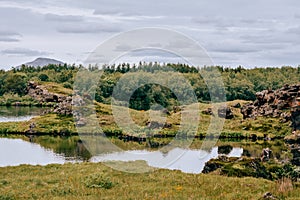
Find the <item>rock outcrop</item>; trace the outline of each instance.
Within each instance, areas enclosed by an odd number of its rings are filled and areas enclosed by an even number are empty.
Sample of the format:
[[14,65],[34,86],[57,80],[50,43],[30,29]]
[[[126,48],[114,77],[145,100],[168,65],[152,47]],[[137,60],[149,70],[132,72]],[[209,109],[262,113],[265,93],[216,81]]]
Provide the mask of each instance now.
[[[50,103],[48,102],[54,103],[54,104],[53,108],[48,112],[52,112],[55,113],[59,115],[73,115],[76,125],[77,126],[85,126],[87,122],[86,123],[86,119],[82,116],[82,112],[79,110],[73,110],[71,106],[75,105],[80,107],[85,105],[86,104],[82,97],[80,95],[76,94],[72,96],[70,96],[54,93],[49,92],[45,87],[37,84],[36,82],[30,81],[27,88],[28,94],[30,96],[41,103]],[[85,100],[90,100],[92,99],[88,96],[84,96]]]
[[300,83],[295,85],[287,85],[275,91],[271,90],[266,90],[256,93],[256,100],[252,103],[244,105],[241,109],[242,114],[244,119],[249,118],[254,118],[259,116],[263,116],[278,117],[282,118],[283,122],[290,120],[292,121],[293,127],[295,130],[300,128]]
[[279,199],[272,194],[273,193],[268,192],[267,192],[263,195],[263,199],[264,199],[274,200]]
[[235,118],[234,117],[233,113],[230,107],[222,107],[218,109],[218,116],[222,118],[229,119]]
[[54,103],[55,105],[52,110],[49,111],[52,112],[62,115],[72,115],[72,98],[73,97],[60,94],[54,93],[49,92],[44,86],[40,85],[33,81],[30,81],[27,87],[28,95],[42,104],[43,103]]
[[[233,112],[230,107],[220,107],[217,112],[218,112],[218,116],[221,118],[230,119],[234,118],[234,116]],[[208,108],[204,110],[203,109],[202,113],[208,115],[214,115],[212,108]]]
[[271,180],[273,180],[273,178],[271,172],[267,169],[266,164],[261,162],[260,159],[256,158],[249,158],[245,157],[239,158],[231,158],[224,156],[219,156],[219,157],[215,159],[211,159],[210,161],[206,162],[203,170],[202,173],[210,173],[217,170],[218,169],[220,174],[222,175],[240,177],[250,176],[258,178],[263,178]]
[[261,161],[263,162],[268,161],[273,157],[272,152],[272,150],[268,148],[264,148],[262,151],[261,156]]
[[167,123],[162,123],[155,121],[148,121],[146,124],[147,128],[152,129],[168,128],[171,128],[172,126],[172,124],[165,122]]
[[203,109],[202,113],[208,115],[213,115],[212,108],[208,108],[204,110]]
[[67,98],[69,98],[68,100],[72,99],[72,98],[67,96],[49,92],[44,86],[39,85],[35,82],[33,81],[29,81],[28,84],[27,88],[28,94],[29,96],[38,101],[41,103],[46,103],[50,102],[57,103],[63,102],[67,100]]

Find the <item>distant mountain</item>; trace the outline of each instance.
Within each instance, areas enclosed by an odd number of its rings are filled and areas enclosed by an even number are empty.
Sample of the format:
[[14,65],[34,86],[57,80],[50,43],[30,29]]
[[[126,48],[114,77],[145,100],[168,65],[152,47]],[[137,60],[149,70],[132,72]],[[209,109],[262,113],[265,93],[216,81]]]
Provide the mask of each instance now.
[[[44,58],[40,57],[41,58],[38,58],[33,61],[25,63],[23,65],[32,66],[34,67],[41,66],[41,67],[44,66],[51,64],[59,65],[59,64],[63,65],[64,63],[60,61],[53,59],[48,58]],[[21,65],[19,66],[18,67],[22,66]]]

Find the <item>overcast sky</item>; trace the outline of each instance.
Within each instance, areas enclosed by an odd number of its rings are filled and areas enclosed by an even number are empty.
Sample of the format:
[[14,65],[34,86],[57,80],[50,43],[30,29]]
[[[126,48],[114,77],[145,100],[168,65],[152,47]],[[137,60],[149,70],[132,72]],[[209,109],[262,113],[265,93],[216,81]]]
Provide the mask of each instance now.
[[75,0],[65,0],[61,1],[53,0],[26,0],[12,0],[8,1],[0,0],[0,68],[9,68],[33,60],[38,57],[47,57],[56,59],[69,63],[81,63],[87,58],[88,54],[104,41],[116,34],[133,29],[145,27],[162,27],[171,29],[181,32],[197,41],[208,53],[216,65],[235,67],[239,65],[247,67],[278,66],[287,65],[298,66],[300,62],[300,1],[294,0],[256,0],[252,1],[238,0],[209,0],[205,1],[201,0],[176,1],[172,0],[154,0],[150,1],[140,0],[125,1],[121,0],[87,0],[83,1]]

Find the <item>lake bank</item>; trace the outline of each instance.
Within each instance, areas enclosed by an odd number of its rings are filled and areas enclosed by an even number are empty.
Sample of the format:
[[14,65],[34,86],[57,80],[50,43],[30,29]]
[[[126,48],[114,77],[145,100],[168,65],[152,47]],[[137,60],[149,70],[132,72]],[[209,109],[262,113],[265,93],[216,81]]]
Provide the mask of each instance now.
[[[111,106],[109,105],[99,103],[95,103],[94,108],[92,108],[96,114],[98,122],[97,126],[98,126],[99,131],[101,127],[103,133],[110,137],[118,137],[122,139],[126,139],[139,141],[143,141],[149,137],[148,133],[150,129],[154,131],[151,137],[156,138],[171,138],[182,134],[177,134],[180,126],[180,112],[172,112],[168,115],[162,115],[166,121],[162,122],[153,120],[150,124],[154,124],[152,127],[148,125],[149,121],[149,115],[153,114],[160,115],[160,111],[140,111],[129,109],[129,111],[134,122],[140,126],[140,130],[138,134],[124,131],[118,127],[114,120],[112,113]],[[223,139],[227,138],[246,139],[282,139],[286,136],[292,134],[292,128],[289,121],[283,122],[279,118],[265,117],[258,117],[254,119],[245,119],[244,120],[239,108],[229,107],[232,109],[233,117],[232,119],[225,119],[223,129],[218,137]],[[20,134],[43,135],[78,135],[78,127],[82,128],[90,126],[85,122],[90,118],[82,119],[79,124],[76,118],[69,115],[62,115],[55,113],[49,113],[43,115],[34,117],[28,121],[10,122],[0,123],[0,134]],[[211,115],[201,112],[200,115],[198,131],[192,136],[197,138],[214,137],[211,135],[205,135],[211,122]],[[199,106],[200,111],[207,110],[211,105],[200,103],[196,106]],[[239,103],[247,103],[245,102],[238,101],[228,102],[229,106]],[[88,128],[85,133],[89,133]]]
[[[195,139],[188,147],[184,148],[180,146],[153,148],[146,142],[137,143],[132,141],[126,141],[115,138],[109,138],[110,145],[104,144],[101,138],[94,138],[99,142],[93,143],[93,147],[86,143],[88,138],[75,136],[69,137],[37,136],[28,138],[21,135],[10,135],[12,138],[5,138],[3,135],[0,139],[1,148],[0,159],[0,166],[4,166],[26,164],[43,165],[59,163],[62,164],[69,162],[88,162],[133,161],[142,160],[146,162],[148,166],[169,169],[177,169],[187,173],[201,173],[204,168],[204,173],[210,173],[222,175],[227,175],[224,170],[232,170],[236,173],[230,175],[240,177],[249,176],[260,177],[273,180],[281,177],[284,173],[280,169],[284,169],[286,164],[290,162],[292,155],[288,146],[280,140],[270,141],[258,141],[254,142],[249,140],[233,141],[228,140],[226,141],[218,140],[215,145],[208,149],[203,147],[204,140]],[[262,152],[270,148],[271,154],[266,163],[260,160]],[[262,173],[258,174],[253,172],[249,173],[252,169],[251,163],[256,163],[255,166],[260,167]],[[295,166],[291,166],[286,173],[292,173],[295,178],[299,177]],[[112,144],[119,148],[114,150],[111,146]],[[236,169],[235,166],[245,166]],[[96,144],[98,150],[95,151]],[[18,151],[13,150],[18,148]]]
[[205,199],[242,199],[263,199],[263,196],[268,192],[277,197],[288,199],[295,199],[299,198],[300,190],[299,185],[294,185],[282,190],[282,183],[249,177],[245,178],[224,177],[216,175],[194,174],[186,174],[176,170],[165,170],[161,169],[148,173],[137,174],[133,173],[127,173],[114,170],[100,163],[82,163],[80,164],[48,165],[46,166],[32,166],[24,165],[16,167],[6,167],[0,169],[0,197],[4,199],[25,199],[31,198],[35,199],[39,198],[48,199],[98,199],[104,197],[107,199]]

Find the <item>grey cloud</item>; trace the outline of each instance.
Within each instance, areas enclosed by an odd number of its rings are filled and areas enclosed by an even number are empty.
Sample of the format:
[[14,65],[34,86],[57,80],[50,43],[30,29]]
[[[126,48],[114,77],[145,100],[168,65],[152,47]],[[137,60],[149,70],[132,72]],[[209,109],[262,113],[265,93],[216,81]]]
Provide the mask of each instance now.
[[49,53],[47,52],[34,50],[30,49],[22,48],[14,48],[10,49],[6,49],[1,51],[1,54],[11,56],[38,56],[49,55]]
[[16,32],[10,31],[6,31],[0,30],[0,36],[20,36],[22,35]]
[[252,48],[235,47],[222,47],[216,48],[216,47],[214,48],[209,48],[209,51],[219,52],[228,53],[249,53],[258,52],[261,50]]
[[251,19],[247,18],[249,19],[241,19],[240,22],[246,24],[255,24],[260,21],[256,19]]
[[138,49],[140,50],[135,50],[123,55],[116,60],[115,62],[122,62],[137,63],[141,61],[152,62],[165,62],[178,63],[178,62],[182,63],[186,62],[182,57],[178,56],[173,53],[166,51],[158,49]]
[[252,45],[242,44],[234,44],[233,40],[232,42],[229,42],[217,44],[212,44],[207,47],[208,51],[216,52],[229,53],[249,53],[258,52],[262,50],[256,46]]
[[213,24],[219,21],[218,19],[217,21],[217,19],[213,17],[208,17],[203,16],[199,17],[193,18],[190,20],[195,23],[204,24]]
[[300,32],[300,26],[296,26],[298,27],[290,28],[285,32],[289,33],[298,34],[299,36]]
[[116,9],[112,8],[108,8],[110,9],[100,9],[94,10],[93,14],[96,15],[115,15],[120,13],[120,11]]
[[130,11],[122,10],[114,8],[110,8],[102,9],[104,8],[99,8],[95,10],[94,10],[93,14],[96,15],[111,15],[128,16],[133,16],[140,15],[140,13],[135,11]]
[[[162,44],[156,43],[152,43],[154,44],[149,44],[149,46],[148,46],[144,49],[136,51],[134,50],[136,53],[139,52],[138,54],[141,54],[141,52],[149,52],[148,53],[156,49],[158,50],[162,50],[161,47],[162,49]],[[131,46],[127,44],[120,44],[115,47],[114,51],[121,52],[125,52],[130,50],[135,49],[134,46]]]
[[136,23],[137,21],[141,21],[143,26],[145,26],[146,23],[147,25],[147,21],[151,21],[152,22],[156,20],[160,20],[166,17],[167,16],[162,15],[148,14],[140,12],[134,11],[129,11],[127,12],[123,10],[117,10],[114,9],[106,11],[100,10],[95,10],[94,13],[95,17],[99,16],[104,17],[104,16],[120,22],[125,22],[130,23],[130,21],[132,21]]
[[207,25],[222,26],[222,27],[225,26],[225,22],[224,19],[220,18],[221,17],[211,16],[203,16],[199,17],[195,17],[190,20],[192,21],[190,22],[195,23],[199,25]]
[[192,18],[191,21],[193,23],[202,26],[210,26],[215,28],[219,28],[226,29],[230,27],[240,27],[252,29],[259,28],[264,28],[267,24],[268,28],[274,24],[274,20],[257,18],[244,17],[246,18],[227,17],[225,18],[221,16],[203,16],[201,17]]
[[263,52],[260,54],[255,55],[255,57],[253,57],[253,61],[256,61],[258,66],[277,66],[277,67],[290,65],[291,66],[297,66],[299,65],[299,61],[298,56],[300,52],[298,51],[300,50],[293,49],[295,50],[291,51],[287,49],[284,49],[280,50],[267,52]]
[[95,23],[84,23],[80,24],[72,24],[61,26],[57,28],[57,31],[61,33],[72,33],[76,34],[89,33],[97,33],[106,32],[110,33],[113,32],[117,32],[121,31],[121,29],[120,27],[116,25],[116,26],[104,24],[103,25]]
[[256,43],[252,41],[254,40],[249,40],[252,42],[243,42],[239,40],[235,40],[237,41],[232,41],[221,43],[215,44],[217,43],[212,43],[206,46],[209,52],[214,52],[228,54],[226,55],[233,53],[237,55],[240,55],[250,53],[256,53],[269,52],[274,50],[275,51],[279,50],[284,49],[290,46],[288,43],[281,43],[277,42],[277,44],[275,41],[264,43]]
[[[48,32],[51,28],[48,23],[45,23],[44,19],[44,15],[34,12],[33,12],[29,9],[17,8],[11,7],[7,8],[0,5],[0,30],[10,30],[12,29],[18,31],[16,32],[21,32],[25,39],[28,33],[30,36],[35,35],[39,33],[44,34]],[[15,34],[17,35],[12,38],[21,37],[20,34]]]
[[163,57],[168,58],[179,57],[177,56],[173,53],[163,50],[159,49],[153,49],[149,48],[151,49],[145,49],[137,50],[130,52],[130,56],[135,57]]
[[300,14],[296,14],[293,16],[297,19],[300,19]]
[[[4,2],[0,0],[0,30],[8,30],[12,27],[23,35],[0,34],[0,41],[3,49],[12,47],[10,43],[3,42],[16,42],[22,39],[22,47],[37,49],[47,47],[47,51],[55,52],[59,47],[61,56],[66,54],[62,51],[74,53],[74,57],[68,56],[69,60],[77,60],[76,53],[80,48],[68,49],[69,44],[74,40],[85,47],[93,49],[99,41],[107,39],[107,33],[118,32],[122,30],[128,30],[140,27],[162,26],[180,31],[194,38],[214,55],[221,56],[216,58],[218,63],[232,63],[241,65],[274,63],[285,61],[288,65],[291,60],[297,60],[299,56],[292,52],[299,52],[300,46],[300,30],[298,26],[300,17],[299,11],[300,1],[291,0],[287,3],[281,0],[249,1],[230,0],[223,2],[214,0],[208,1],[192,0],[188,2],[181,1],[175,2],[170,0],[160,1],[156,0],[152,1],[140,0],[127,1],[121,0],[104,0],[98,1],[94,0],[78,1],[64,0],[66,1],[48,0],[41,1],[33,0],[25,1],[17,0]],[[1,63],[10,63],[20,58],[9,58],[2,55]],[[287,57],[277,52],[286,49],[286,54],[294,57]],[[278,59],[268,59],[267,53],[275,55]],[[171,44],[179,48],[184,47],[184,44]],[[127,50],[124,46],[120,46],[118,50]],[[237,59],[231,61],[231,56]],[[230,41],[225,44],[221,41]],[[56,44],[47,46],[52,42]],[[257,59],[254,55],[261,56]],[[95,35],[101,32],[105,34]],[[5,55],[16,55],[11,53]],[[85,42],[88,38],[89,43]]]
[[134,47],[132,47],[126,44],[120,44],[116,46],[114,50],[115,51],[120,52],[124,52],[128,51]]
[[168,45],[167,44],[165,48],[168,49],[180,49],[189,48],[193,46],[192,44],[187,42],[188,41],[179,40],[175,40],[177,41],[172,41],[174,42],[170,43]]
[[6,37],[0,36],[0,42],[19,42],[20,40],[16,38]]
[[156,48],[161,48],[162,46],[162,44],[158,43],[153,43],[148,45],[151,47]]
[[[283,33],[277,32],[272,34],[252,35],[244,35],[240,37],[243,43],[254,44],[264,45],[266,46],[270,45],[281,44],[282,46],[290,44],[298,44],[300,43],[300,39],[299,36],[297,36],[297,34],[292,35],[290,30],[290,32],[281,32]],[[295,29],[293,32],[296,33],[297,33]]]
[[45,20],[49,21],[64,22],[81,22],[85,19],[81,16],[71,15],[62,15],[50,14],[46,14],[45,16]]
[[0,42],[16,42],[20,41],[20,38],[22,35],[18,33],[10,31],[0,31]]

